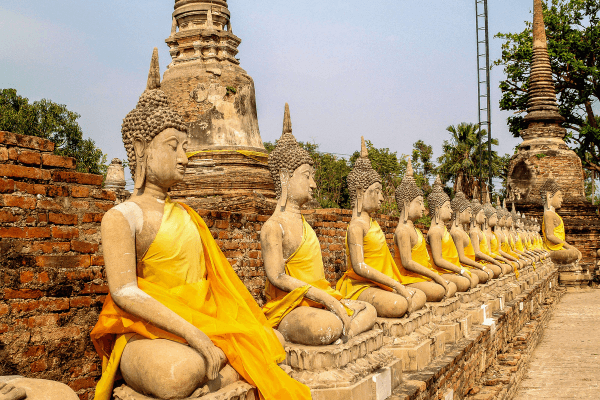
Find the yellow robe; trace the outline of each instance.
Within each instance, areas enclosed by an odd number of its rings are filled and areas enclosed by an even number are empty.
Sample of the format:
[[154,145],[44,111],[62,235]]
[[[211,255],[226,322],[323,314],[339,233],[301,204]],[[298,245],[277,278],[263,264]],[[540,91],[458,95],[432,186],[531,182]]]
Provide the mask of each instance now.
[[[543,219],[542,224],[542,229],[544,240],[544,249],[551,251],[558,251],[563,249],[564,245],[563,243],[557,244],[550,242],[547,238],[546,233],[545,222]],[[565,230],[564,222],[562,218],[557,214],[560,220],[560,225],[554,228],[554,236],[563,241],[564,241],[566,237]]]
[[[363,240],[364,263],[394,280],[405,284],[404,278],[401,274],[393,258],[386,241],[385,235],[376,221],[371,219],[370,228]],[[373,287],[377,287],[387,291],[392,291],[392,288],[386,286],[362,277],[355,272],[352,264],[348,242],[348,235],[346,235],[347,270],[337,283],[336,288],[347,299],[357,300],[361,293],[368,288]]]
[[[262,308],[268,321],[273,328],[278,327],[282,319],[297,307],[304,306],[319,308],[324,308],[324,306],[309,299],[304,298],[311,286],[325,291],[330,295],[339,300],[343,298],[342,294],[333,289],[325,277],[321,249],[316,233],[303,217],[303,234],[302,241],[299,247],[288,259],[285,264],[285,270],[286,274],[308,284],[290,292],[286,292],[277,288],[267,280],[265,290],[267,304]],[[347,309],[348,314],[352,316],[352,311]]]
[[[138,287],[206,334],[226,355],[229,363],[245,380],[257,387],[262,399],[311,399],[310,389],[291,378],[276,364],[285,360],[286,353],[259,307],[216,244],[208,228],[200,216],[187,206],[176,204],[167,199],[161,225],[156,237],[138,266]],[[118,374],[120,360],[128,339],[136,334],[148,339],[166,339],[185,344],[185,340],[120,309],[108,295],[98,321],[91,334],[92,341],[103,362],[103,375],[96,388],[95,400],[107,400],[111,398],[114,379]]]
[[[455,265],[460,268],[464,268],[461,264],[456,246],[450,233],[445,226],[444,228],[444,233],[442,239],[442,258],[447,261]],[[448,274],[454,274],[459,275],[458,273],[433,265],[439,275]],[[464,270],[470,275],[472,273],[468,270]]]
[[[417,244],[411,249],[411,259],[417,263],[437,273],[434,267],[428,252],[426,242],[422,233],[418,228],[415,228],[418,238]],[[394,243],[395,254],[394,255],[394,260],[403,278],[403,283],[408,284],[431,281],[433,279],[408,270],[403,267],[398,246]]]
[[517,241],[515,242],[515,246],[516,250],[521,251],[519,252],[524,252],[525,250],[523,243],[521,234],[517,233]]
[[[492,241],[492,246],[494,246],[494,241],[495,243],[496,248],[501,248],[502,251],[507,254],[512,255],[512,252],[508,243],[504,242],[503,241],[500,245],[500,241],[497,234],[494,231]],[[513,271],[514,271],[517,278],[519,278],[518,263],[508,260],[509,262],[513,267]],[[500,255],[498,251],[497,253],[493,253],[498,255]],[[512,256],[515,257],[517,256]]]

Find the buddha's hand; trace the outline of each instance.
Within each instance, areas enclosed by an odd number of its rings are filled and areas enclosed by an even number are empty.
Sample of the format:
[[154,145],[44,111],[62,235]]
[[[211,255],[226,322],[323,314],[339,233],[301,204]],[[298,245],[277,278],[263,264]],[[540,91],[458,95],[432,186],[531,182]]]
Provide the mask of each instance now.
[[191,334],[185,338],[189,345],[199,353],[202,355],[206,363],[206,372],[208,380],[213,380],[218,378],[221,366],[225,361],[226,357],[222,350],[215,346],[206,334],[197,329],[196,332]]
[[395,287],[394,288],[394,292],[402,296],[406,299],[408,304],[407,313],[410,313],[415,310],[413,310],[413,298],[416,293],[415,289],[410,289],[401,284],[399,284]]
[[352,320],[350,316],[348,316],[346,309],[340,301],[332,297],[331,296],[331,300],[327,302],[326,306],[328,310],[332,312],[342,321],[343,327],[342,337],[348,339],[352,338],[355,334],[351,328],[351,324]]
[[20,388],[16,388],[8,383],[0,383],[0,400],[22,400],[27,398],[27,395],[24,389]]

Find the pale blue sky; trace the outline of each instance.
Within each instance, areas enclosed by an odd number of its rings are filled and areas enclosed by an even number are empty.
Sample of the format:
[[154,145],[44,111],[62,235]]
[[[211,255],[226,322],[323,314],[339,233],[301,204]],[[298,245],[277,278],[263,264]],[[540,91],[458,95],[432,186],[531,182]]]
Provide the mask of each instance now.
[[[410,152],[414,141],[422,138],[439,156],[447,125],[477,121],[477,105],[474,0],[429,1],[387,0],[358,1],[354,0],[253,1],[229,0],[233,30],[243,41],[240,47],[241,66],[255,79],[260,129],[263,141],[273,141],[280,136],[285,101],[290,103],[294,133],[299,140],[317,142],[325,152],[350,154],[359,148],[361,134],[379,147],[387,147],[401,154]],[[32,100],[47,98],[63,104],[82,115],[80,122],[86,136],[92,137],[109,158],[126,158],[120,137],[121,120],[135,105],[146,84],[148,68],[153,47],[159,48],[163,73],[171,59],[165,41],[169,34],[174,0],[51,0],[21,0],[0,4],[0,88],[16,88],[20,94]],[[490,32],[516,32],[524,29],[524,20],[531,20],[532,0],[490,0]],[[512,138],[506,126],[507,113],[498,109],[500,93],[497,87],[504,73],[497,67],[492,72],[493,134],[500,140],[499,153],[511,153],[520,140]],[[492,59],[500,58],[502,41],[491,39]]]

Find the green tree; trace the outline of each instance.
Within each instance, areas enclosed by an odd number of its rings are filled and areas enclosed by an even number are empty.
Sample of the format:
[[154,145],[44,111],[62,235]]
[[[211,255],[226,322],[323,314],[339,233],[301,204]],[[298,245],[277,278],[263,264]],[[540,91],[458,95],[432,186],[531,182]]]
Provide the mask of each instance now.
[[1,89],[0,94],[0,130],[8,131],[18,134],[35,136],[50,140],[55,144],[55,154],[76,158],[78,171],[97,174],[106,174],[106,157],[92,139],[83,139],[83,133],[77,121],[81,115],[68,110],[65,105],[58,104],[46,99],[34,102],[30,104],[28,99],[18,95],[16,89]]
[[[598,24],[600,18],[600,2],[596,0],[550,0],[548,6],[544,5],[544,14],[548,44],[548,50],[557,92],[560,113],[566,120],[563,126],[569,130],[566,140],[572,146],[582,160],[584,167],[596,171],[600,171],[600,119],[597,115],[598,111],[596,106],[600,97],[600,28]],[[505,41],[502,47],[502,58],[496,61],[494,65],[503,66],[507,78],[499,84],[503,94],[500,102],[501,109],[515,111],[515,115],[508,118],[510,130],[516,138],[525,127],[523,117],[527,107],[530,67],[533,53],[532,48],[532,23],[525,21],[526,27],[521,33],[500,33],[495,36]]]
[[[465,123],[461,123],[456,126],[449,126],[447,130],[451,136],[450,140],[444,140],[442,147],[442,154],[437,160],[439,165],[437,171],[443,183],[452,180],[454,183],[452,190],[453,193],[456,189],[457,180],[461,179],[462,185],[462,190],[468,198],[471,198],[475,187],[480,187],[481,181],[479,178],[479,163],[480,157],[479,136],[480,132],[482,136],[482,146],[481,152],[482,158],[483,180],[486,184],[489,167],[490,154],[488,148],[488,141],[483,139],[488,137],[485,130],[479,130],[477,124]],[[501,177],[502,168],[504,167],[503,160],[510,157],[505,156],[505,158],[499,157],[497,152],[492,150],[491,155],[492,178]],[[492,138],[491,145],[499,145],[498,140]]]

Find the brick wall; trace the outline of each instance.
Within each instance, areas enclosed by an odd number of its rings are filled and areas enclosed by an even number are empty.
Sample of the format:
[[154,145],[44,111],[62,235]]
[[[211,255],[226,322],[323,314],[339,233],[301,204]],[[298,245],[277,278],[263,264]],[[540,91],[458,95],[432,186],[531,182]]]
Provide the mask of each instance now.
[[115,194],[101,189],[102,176],[75,172],[75,159],[53,155],[54,143],[43,139],[0,132],[0,375],[18,374],[30,377],[62,381],[79,393],[82,399],[87,399],[88,389],[93,387],[100,373],[99,361],[89,338],[89,333],[97,320],[107,289],[103,274],[99,227],[103,214],[114,205]]

